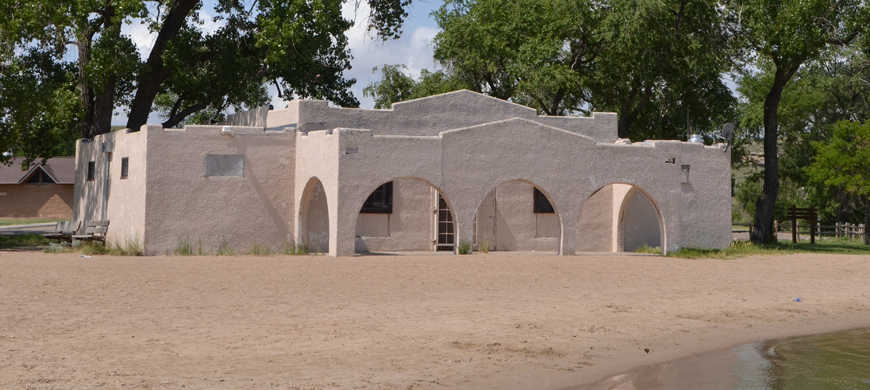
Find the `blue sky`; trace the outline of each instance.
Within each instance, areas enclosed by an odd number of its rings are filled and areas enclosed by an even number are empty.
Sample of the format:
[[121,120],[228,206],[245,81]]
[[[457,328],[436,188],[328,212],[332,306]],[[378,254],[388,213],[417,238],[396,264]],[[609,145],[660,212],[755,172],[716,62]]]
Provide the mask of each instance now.
[[[414,0],[408,10],[409,14],[404,26],[401,38],[384,42],[374,38],[365,31],[365,18],[368,14],[369,10],[364,0],[358,10],[354,9],[355,0],[348,0],[343,9],[344,17],[355,21],[355,26],[346,33],[353,58],[351,62],[352,68],[345,72],[345,77],[358,80],[351,90],[360,102],[362,108],[373,108],[373,99],[364,97],[362,91],[368,84],[380,77],[380,71],[374,73],[372,69],[377,66],[403,64],[407,66],[409,74],[418,75],[421,69],[434,69],[432,40],[437,33],[437,25],[429,14],[442,5],[443,0]],[[138,47],[142,58],[147,58],[155,36],[149,33],[144,25],[135,22],[124,27],[123,33],[128,34]],[[220,27],[211,21],[214,5],[213,1],[205,0],[206,4],[200,12],[200,19],[204,21],[202,28],[206,33],[213,31]],[[123,109],[117,109],[112,125],[126,125],[126,114]],[[285,106],[272,85],[270,92],[273,98],[272,104],[277,108]],[[155,112],[149,118],[149,123],[162,123],[161,119]]]

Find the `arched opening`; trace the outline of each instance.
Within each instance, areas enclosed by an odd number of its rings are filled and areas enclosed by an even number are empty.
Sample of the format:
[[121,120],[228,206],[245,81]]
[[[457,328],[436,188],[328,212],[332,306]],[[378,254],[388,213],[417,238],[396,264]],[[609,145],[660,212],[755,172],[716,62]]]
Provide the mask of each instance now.
[[488,193],[478,207],[474,220],[474,246],[476,250],[553,252],[558,254],[561,235],[561,221],[557,210],[551,198],[539,187],[527,181],[515,180],[500,184]]
[[413,178],[398,178],[380,185],[372,191],[361,207],[357,217],[355,240],[355,252],[430,251],[455,251],[457,239],[456,235],[455,216],[449,202],[440,190],[424,180]]
[[663,225],[660,213],[653,200],[643,190],[631,184],[613,183],[600,188],[584,202],[577,228],[576,252],[634,252],[643,247],[662,249],[663,245]]
[[300,219],[299,223],[301,244],[307,245],[310,250],[327,253],[329,249],[329,207],[326,194],[323,186],[319,179],[315,178],[310,179],[303,192],[302,201],[300,209]]

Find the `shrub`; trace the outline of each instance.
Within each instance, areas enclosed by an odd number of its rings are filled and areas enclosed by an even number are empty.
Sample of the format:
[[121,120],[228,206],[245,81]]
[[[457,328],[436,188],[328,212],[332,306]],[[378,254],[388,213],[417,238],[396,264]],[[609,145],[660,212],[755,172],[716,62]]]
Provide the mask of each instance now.
[[463,241],[459,244],[458,249],[458,253],[461,255],[471,254],[472,250],[471,243],[467,241]]

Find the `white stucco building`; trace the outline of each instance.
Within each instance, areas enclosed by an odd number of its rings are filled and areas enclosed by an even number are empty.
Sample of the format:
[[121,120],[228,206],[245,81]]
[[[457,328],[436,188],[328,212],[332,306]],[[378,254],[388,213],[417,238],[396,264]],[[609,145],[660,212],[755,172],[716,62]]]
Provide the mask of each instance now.
[[617,139],[616,114],[596,113],[591,117],[541,117],[532,109],[465,90],[396,104],[389,110],[333,108],[324,101],[290,101],[287,108],[270,111],[265,108],[232,115],[225,124],[168,129],[153,124],[77,142],[74,220],[110,219],[108,241],[139,240],[147,254],[172,253],[184,240],[213,253],[223,244],[244,253],[256,244],[278,250],[289,243],[305,242],[334,256],[351,256],[360,251],[410,251],[453,250],[460,241],[497,250],[544,251],[567,255],[584,252],[633,250],[645,244],[671,251],[683,247],[724,248],[731,242],[730,153],[721,145],[712,146],[676,141],[631,142]]

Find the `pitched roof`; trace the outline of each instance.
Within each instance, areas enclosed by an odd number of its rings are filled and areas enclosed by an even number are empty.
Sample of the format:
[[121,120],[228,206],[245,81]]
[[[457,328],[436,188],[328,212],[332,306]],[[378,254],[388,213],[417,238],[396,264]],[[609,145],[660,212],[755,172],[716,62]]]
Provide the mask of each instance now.
[[58,184],[73,184],[75,176],[75,157],[57,157],[47,160],[44,166],[34,164],[26,171],[21,171],[21,162],[25,159],[21,158],[15,158],[11,166],[0,165],[0,184],[22,184],[36,169],[41,169],[53,179]]

